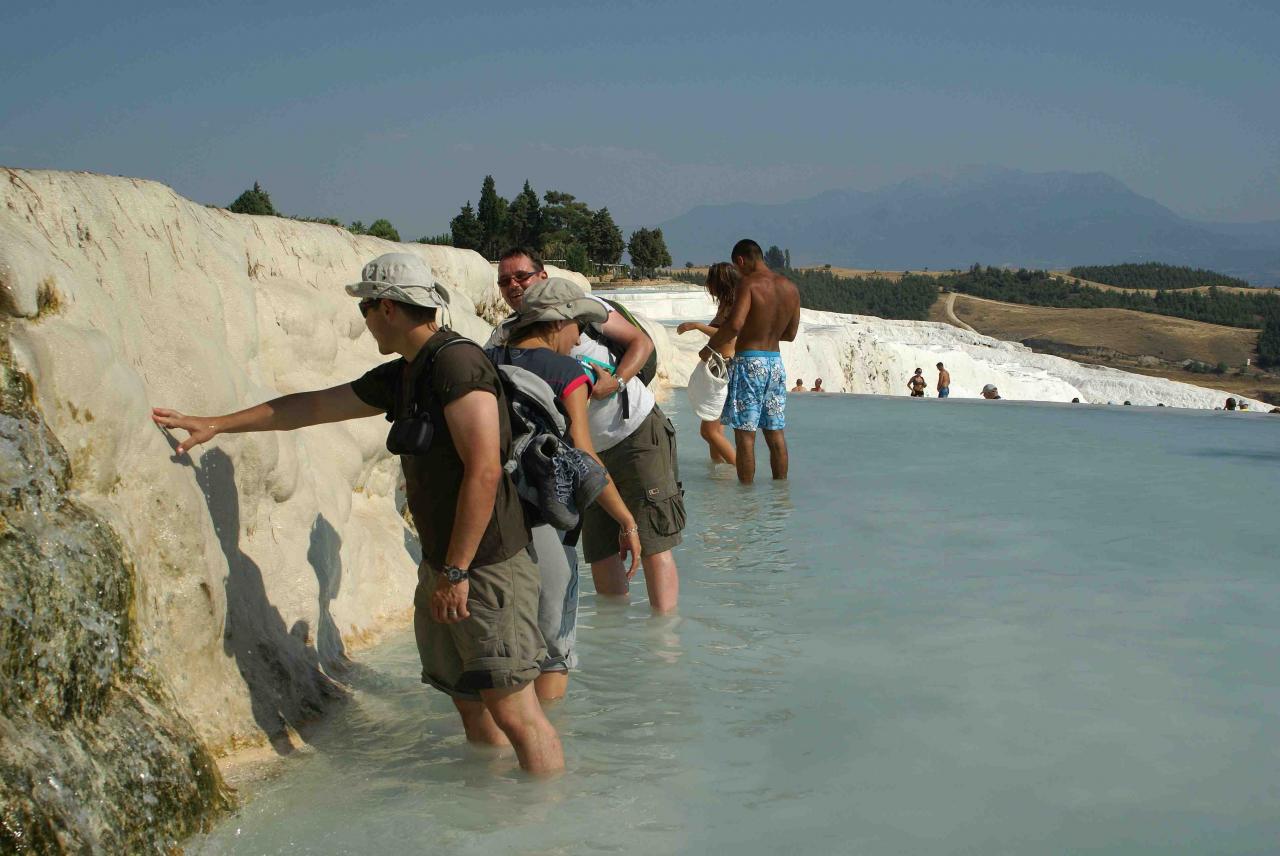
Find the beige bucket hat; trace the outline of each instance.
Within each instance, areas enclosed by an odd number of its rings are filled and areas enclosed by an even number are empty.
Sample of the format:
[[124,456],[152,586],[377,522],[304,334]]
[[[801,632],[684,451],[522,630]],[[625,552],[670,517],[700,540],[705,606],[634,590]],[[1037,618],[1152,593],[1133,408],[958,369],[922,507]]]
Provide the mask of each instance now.
[[346,291],[350,296],[363,299],[386,299],[428,308],[445,308],[450,302],[449,293],[435,278],[431,268],[423,259],[411,253],[387,253],[374,258],[363,267],[360,282],[346,286]]
[[599,301],[588,296],[573,282],[565,278],[551,277],[536,284],[523,294],[521,307],[509,329],[509,336],[513,336],[522,330],[538,322],[553,320],[574,320],[586,323],[602,323],[607,320],[608,311]]

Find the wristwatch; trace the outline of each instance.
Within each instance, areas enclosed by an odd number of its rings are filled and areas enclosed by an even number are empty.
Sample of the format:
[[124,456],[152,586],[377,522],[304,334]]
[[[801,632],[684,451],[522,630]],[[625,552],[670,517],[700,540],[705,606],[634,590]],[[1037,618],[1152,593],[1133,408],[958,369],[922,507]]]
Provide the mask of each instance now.
[[467,570],[462,569],[455,565],[445,565],[440,573],[449,583],[454,584],[470,578]]

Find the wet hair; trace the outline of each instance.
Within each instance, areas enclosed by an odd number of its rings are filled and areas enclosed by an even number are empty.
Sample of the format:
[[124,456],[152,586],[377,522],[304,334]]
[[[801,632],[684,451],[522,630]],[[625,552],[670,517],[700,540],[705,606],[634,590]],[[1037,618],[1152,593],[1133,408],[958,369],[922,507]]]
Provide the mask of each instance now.
[[1080,403],[1080,399],[1077,397],[1073,397],[1073,398],[1070,403]]
[[1236,408],[1237,403],[1235,397],[1228,397],[1226,400],[1226,409],[1231,410],[1237,409]]
[[741,257],[750,262],[763,260],[763,252],[759,244],[753,240],[744,238],[738,241],[734,246],[731,252],[731,261]]
[[1123,403],[1124,406],[1130,406],[1132,405],[1131,401],[1127,400],[1126,399]]
[[914,370],[916,374],[921,374],[922,372],[922,368],[918,367]]
[[942,362],[938,362],[935,366],[939,369],[942,369],[944,366]]
[[542,272],[545,268],[542,260],[537,252],[531,248],[526,246],[512,246],[505,250],[499,257],[499,262],[520,256],[526,256],[531,262],[535,272]]
[[741,275],[733,264],[726,262],[721,262],[712,265],[708,271],[705,283],[707,290],[721,308],[732,305],[736,294],[736,289],[741,279]]

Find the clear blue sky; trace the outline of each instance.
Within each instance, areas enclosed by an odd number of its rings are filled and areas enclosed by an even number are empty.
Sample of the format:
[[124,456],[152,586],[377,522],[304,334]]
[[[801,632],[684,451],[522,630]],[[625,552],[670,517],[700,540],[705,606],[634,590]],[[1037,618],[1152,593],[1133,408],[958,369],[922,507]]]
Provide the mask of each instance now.
[[154,3],[6,3],[0,13],[0,165],[96,171],[158,179],[197,201],[225,204],[258,179],[285,213],[365,220],[388,216],[406,238],[441,230],[490,172],[508,199],[530,178],[536,190],[559,189],[611,210],[623,228],[660,222],[702,202],[782,201],[837,187],[871,189],[911,176],[971,163],[1033,170],[1103,171],[1190,218],[1244,221],[1280,218],[1280,1],[1263,2],[876,2],[783,2],[381,3],[246,3],[228,0],[172,6]]

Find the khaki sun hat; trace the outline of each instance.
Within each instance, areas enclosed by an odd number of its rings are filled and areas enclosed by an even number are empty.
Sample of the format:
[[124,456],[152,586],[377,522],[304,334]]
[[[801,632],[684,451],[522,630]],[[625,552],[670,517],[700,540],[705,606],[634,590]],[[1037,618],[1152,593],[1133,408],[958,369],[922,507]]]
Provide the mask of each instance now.
[[585,323],[604,323],[608,317],[608,311],[601,302],[588,296],[573,282],[565,278],[551,277],[536,284],[524,293],[519,311],[510,328],[509,335],[513,335],[537,322],[555,320],[576,320]]
[[353,297],[364,299],[386,299],[427,308],[442,308],[447,306],[450,300],[447,290],[437,282],[429,265],[418,256],[408,253],[387,253],[374,258],[363,267],[361,282],[346,286],[346,292]]

